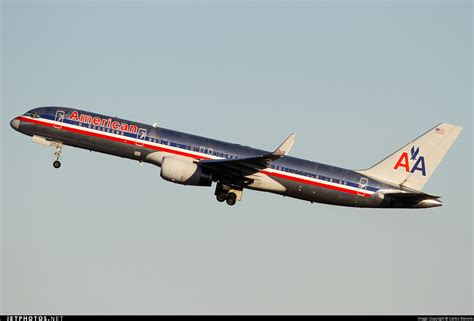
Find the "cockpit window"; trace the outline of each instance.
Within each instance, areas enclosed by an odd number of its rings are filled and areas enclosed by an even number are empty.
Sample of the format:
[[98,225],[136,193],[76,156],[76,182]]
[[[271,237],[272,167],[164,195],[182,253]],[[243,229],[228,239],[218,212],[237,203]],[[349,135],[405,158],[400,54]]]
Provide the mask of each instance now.
[[40,114],[36,112],[32,112],[30,116],[33,118],[40,118]]
[[27,112],[23,115],[28,117],[31,116],[31,112]]

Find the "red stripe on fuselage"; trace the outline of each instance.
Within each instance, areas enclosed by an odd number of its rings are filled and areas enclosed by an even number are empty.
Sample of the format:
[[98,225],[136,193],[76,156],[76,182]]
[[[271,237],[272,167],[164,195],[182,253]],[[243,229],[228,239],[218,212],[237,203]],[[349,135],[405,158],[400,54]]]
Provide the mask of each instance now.
[[[23,121],[57,129],[104,139],[117,142],[155,150],[157,151],[161,151],[188,157],[195,159],[211,159],[211,158],[196,155],[184,152],[148,144],[140,140],[140,146],[137,145],[135,140],[131,140],[128,138],[120,138],[103,134],[101,133],[92,132],[76,128],[72,128],[67,126],[61,125],[61,128],[55,127],[54,124],[37,119],[29,118],[22,116],[16,118]],[[316,186],[333,190],[350,194],[363,196],[369,198],[372,194],[364,193],[360,193],[357,191],[340,187],[291,176],[279,173],[271,172],[263,170],[260,173],[270,176],[281,178],[298,182],[305,184]]]
[[365,193],[361,193],[357,191],[344,188],[332,185],[322,183],[301,178],[290,176],[283,174],[272,172],[263,171],[262,173],[267,174],[265,175],[272,176],[287,179],[306,184],[325,188],[341,192],[350,193],[348,194],[358,195],[362,196],[367,197],[371,196],[371,194]]
[[153,145],[148,144],[143,141],[139,141],[140,146],[136,144],[137,142],[136,140],[132,140],[124,137],[120,138],[103,134],[101,133],[92,132],[76,128],[72,128],[67,126],[62,125],[61,128],[55,127],[53,124],[36,119],[33,119],[20,116],[19,118],[20,120],[44,126],[49,127],[54,127],[55,129],[62,130],[85,135],[95,137],[126,144],[142,147],[159,151],[163,151],[183,156],[190,157],[196,159],[211,159],[207,157],[199,157],[193,154],[160,147]]

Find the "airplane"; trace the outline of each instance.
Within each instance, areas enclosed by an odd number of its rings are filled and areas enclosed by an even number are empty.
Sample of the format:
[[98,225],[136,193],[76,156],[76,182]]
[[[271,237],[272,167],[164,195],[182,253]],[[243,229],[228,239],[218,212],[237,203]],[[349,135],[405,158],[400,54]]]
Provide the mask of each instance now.
[[31,136],[33,142],[55,148],[53,167],[60,168],[62,147],[66,145],[126,158],[155,165],[161,167],[160,175],[163,179],[177,184],[209,187],[216,183],[214,195],[219,202],[225,202],[231,206],[242,199],[243,190],[248,189],[268,192],[311,202],[350,207],[369,208],[428,208],[442,206],[439,196],[428,194],[421,191],[462,130],[462,127],[446,123],[439,124],[373,166],[364,170],[350,170],[288,156],[289,152],[295,141],[295,133],[291,134],[278,148],[271,152],[158,127],[156,123],[151,125],[66,107],[38,107],[10,120],[11,127],[21,133]]

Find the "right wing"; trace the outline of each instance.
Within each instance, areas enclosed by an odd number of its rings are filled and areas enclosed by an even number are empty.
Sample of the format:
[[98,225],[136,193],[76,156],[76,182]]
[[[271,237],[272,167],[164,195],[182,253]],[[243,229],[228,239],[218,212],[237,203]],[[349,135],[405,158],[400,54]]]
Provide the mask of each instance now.
[[244,158],[230,159],[209,160],[195,161],[198,165],[211,171],[214,177],[224,177],[236,180],[243,180],[246,176],[254,174],[267,167],[269,162],[276,160],[287,155],[295,141],[295,135],[293,132],[274,152],[257,156],[248,157]]

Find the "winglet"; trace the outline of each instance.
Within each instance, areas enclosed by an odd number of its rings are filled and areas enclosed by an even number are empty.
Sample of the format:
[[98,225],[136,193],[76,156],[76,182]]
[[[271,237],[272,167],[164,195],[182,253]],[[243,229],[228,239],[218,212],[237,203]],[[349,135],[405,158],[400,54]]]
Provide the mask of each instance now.
[[277,156],[281,157],[286,156],[289,152],[295,141],[296,134],[295,133],[291,133],[285,141],[272,153],[275,156]]

